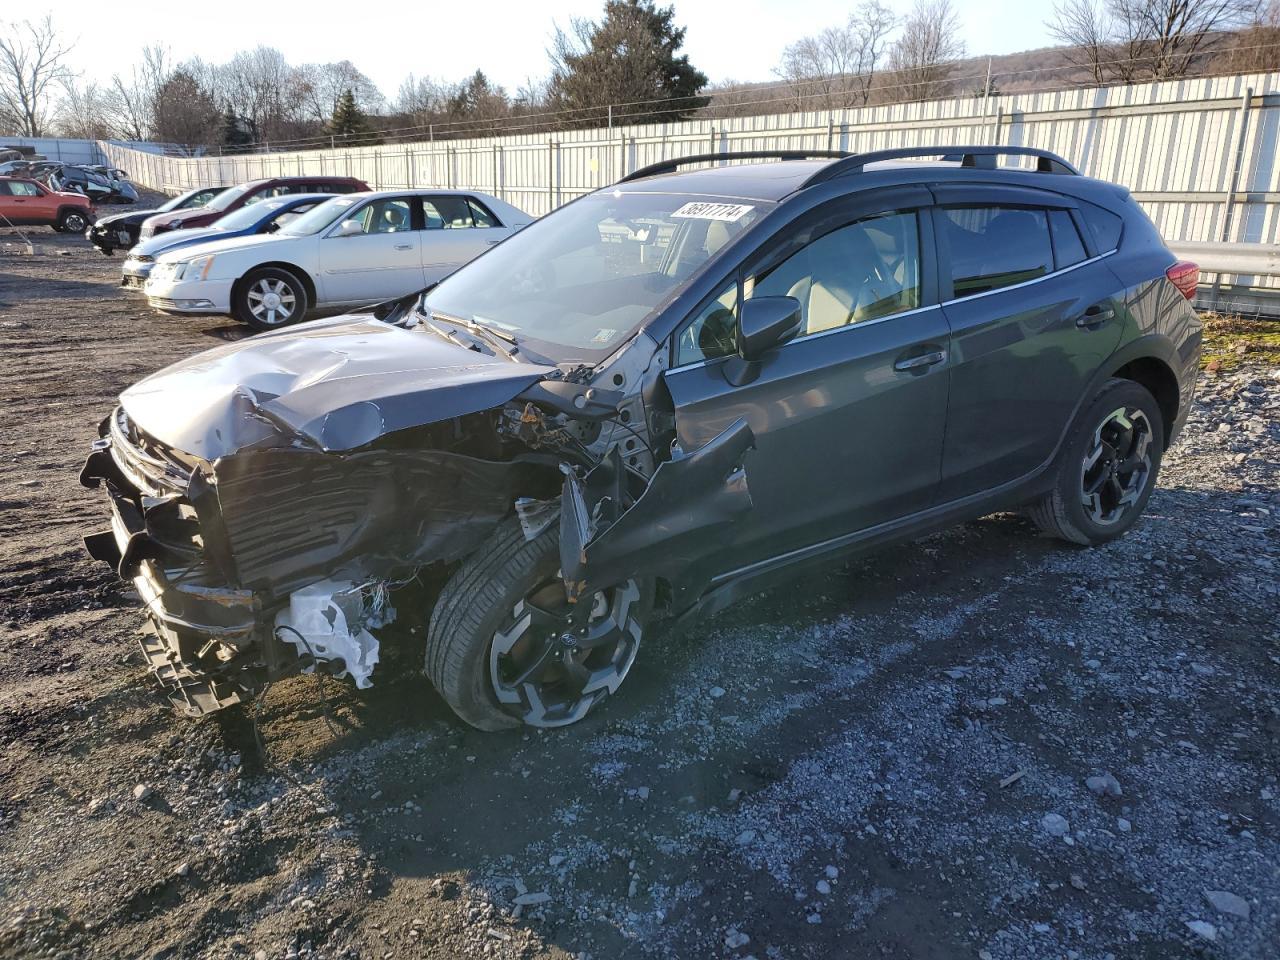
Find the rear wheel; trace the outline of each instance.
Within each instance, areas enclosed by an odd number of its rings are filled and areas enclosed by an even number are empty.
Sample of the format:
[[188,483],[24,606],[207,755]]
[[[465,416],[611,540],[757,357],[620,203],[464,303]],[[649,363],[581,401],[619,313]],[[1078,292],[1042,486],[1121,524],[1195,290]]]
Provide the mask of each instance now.
[[1053,489],[1028,509],[1032,519],[1043,531],[1064,540],[1085,545],[1097,545],[1123,535],[1140,517],[1154,489],[1164,447],[1164,425],[1159,406],[1149,391],[1135,381],[1111,379],[1079,414],[1060,456]]
[[57,229],[62,232],[73,233],[83,233],[88,227],[88,216],[76,210],[69,210],[62,213],[58,220]]
[[308,308],[307,294],[304,285],[293,273],[277,268],[263,268],[250,272],[235,288],[232,299],[233,316],[256,330],[268,330],[282,327],[302,319]]
[[578,721],[621,685],[635,660],[652,605],[653,584],[635,578],[569,605],[559,571],[559,530],[556,524],[532,541],[527,541],[518,522],[508,521],[453,575],[438,599],[428,630],[425,670],[430,679],[455,712],[469,724],[487,731],[524,724],[542,727],[564,726]]

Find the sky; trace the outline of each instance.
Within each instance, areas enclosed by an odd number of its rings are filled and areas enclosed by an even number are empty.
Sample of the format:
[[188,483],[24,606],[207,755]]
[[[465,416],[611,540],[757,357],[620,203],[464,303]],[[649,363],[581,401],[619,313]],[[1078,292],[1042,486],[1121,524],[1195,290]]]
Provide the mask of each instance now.
[[[177,62],[197,55],[216,64],[260,43],[279,48],[291,64],[349,59],[392,98],[407,73],[456,82],[479,69],[513,92],[528,79],[546,76],[547,50],[556,22],[566,27],[574,16],[599,17],[604,0],[508,0],[443,3],[437,0],[359,4],[329,0],[221,0],[213,4],[144,0],[108,5],[114,12],[103,22],[103,0],[64,0],[47,8],[0,12],[0,19],[36,18],[49,8],[60,30],[78,41],[73,67],[90,79],[105,83],[115,71],[125,72],[145,45],[166,45]],[[769,81],[785,47],[798,39],[845,20],[856,3],[844,0],[658,0],[675,7],[677,22],[687,28],[685,52],[714,81]],[[1051,45],[1043,23],[1052,13],[1052,0],[952,0],[961,17],[968,56],[1009,53]],[[885,0],[901,14],[909,9],[912,0]]]

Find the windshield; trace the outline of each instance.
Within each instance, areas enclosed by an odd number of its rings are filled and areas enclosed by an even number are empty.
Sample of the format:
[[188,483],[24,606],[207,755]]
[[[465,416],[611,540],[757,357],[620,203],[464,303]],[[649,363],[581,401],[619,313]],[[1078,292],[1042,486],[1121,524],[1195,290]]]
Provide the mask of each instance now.
[[537,221],[448,278],[427,296],[425,306],[433,314],[492,327],[532,343],[532,349],[558,360],[598,361],[608,356],[660,305],[692,278],[709,259],[773,207],[774,203],[682,195],[613,192],[589,195]]
[[327,227],[352,206],[364,198],[353,196],[339,196],[330,199],[313,208],[281,229],[281,233],[297,236],[307,236],[316,234]]
[[156,209],[160,212],[168,212],[172,210],[180,208],[185,201],[196,193],[202,191],[191,191],[172,198]]
[[278,210],[287,203],[283,200],[265,200],[255,204],[248,205],[225,215],[217,220],[214,226],[220,230],[236,230],[245,229],[253,226],[266,217],[270,216],[270,212]]
[[225,211],[237,200],[248,192],[252,185],[250,184],[245,184],[231,188],[227,190],[213,199],[207,204],[207,208],[212,210]]

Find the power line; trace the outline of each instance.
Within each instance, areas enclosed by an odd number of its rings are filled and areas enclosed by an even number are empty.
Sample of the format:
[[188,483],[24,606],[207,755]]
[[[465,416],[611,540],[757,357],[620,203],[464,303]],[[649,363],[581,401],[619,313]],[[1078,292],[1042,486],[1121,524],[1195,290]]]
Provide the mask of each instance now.
[[[474,139],[533,131],[565,129],[564,123],[580,124],[593,119],[621,120],[648,116],[660,110],[677,110],[683,105],[710,100],[698,109],[717,110],[716,96],[727,98],[718,109],[739,111],[743,108],[832,97],[830,90],[808,93],[798,92],[810,87],[857,84],[869,90],[877,77],[886,82],[883,88],[899,91],[986,80],[986,72],[902,82],[892,80],[893,73],[881,72],[863,74],[844,74],[802,80],[750,85],[745,91],[792,91],[788,95],[727,101],[736,91],[722,89],[696,95],[619,102],[597,106],[565,108],[486,119],[464,119],[414,124],[371,131],[368,136],[411,142],[411,137],[464,130]],[[236,147],[260,155],[311,148],[321,150],[332,145],[340,150],[375,145],[341,140],[329,135],[319,134],[306,137],[253,141]],[[1141,56],[1110,59],[1089,64],[1072,63],[991,74],[992,81],[1134,64],[1150,63],[1153,57]],[[1234,74],[1236,71],[1210,71],[1199,73],[1187,73],[1176,77],[1143,79],[1143,83],[1176,81]],[[890,106],[920,100],[906,99],[824,108],[843,110]],[[1280,41],[1231,48],[1232,53],[1280,48]],[[1119,81],[1101,84],[1072,84],[1070,88],[1099,88],[1132,84]],[[1020,94],[1046,93],[1061,86],[1016,91]],[[965,93],[936,98],[942,100],[965,99]],[[705,116],[683,118],[714,120],[723,117]],[[273,148],[293,148],[289,151]],[[626,107],[647,108],[630,110]]]

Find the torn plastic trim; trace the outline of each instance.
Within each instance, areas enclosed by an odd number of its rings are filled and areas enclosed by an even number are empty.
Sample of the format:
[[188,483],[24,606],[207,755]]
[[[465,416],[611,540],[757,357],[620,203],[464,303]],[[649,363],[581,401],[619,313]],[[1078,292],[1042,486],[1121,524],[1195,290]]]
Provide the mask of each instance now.
[[571,602],[632,577],[657,576],[670,582],[678,608],[695,599],[709,580],[710,570],[699,569],[708,559],[707,541],[722,537],[731,523],[753,508],[744,460],[756,441],[745,418],[739,419],[703,447],[660,464],[638,500],[622,510],[624,469],[615,449],[585,476],[566,468],[562,491],[560,559],[563,577]]
[[[379,640],[369,631],[393,623],[397,613],[388,600],[388,586],[382,582],[362,585],[347,581],[323,580],[292,592],[288,605],[276,614],[273,631],[278,640],[295,646],[300,659],[328,663],[337,677],[349,677],[359,689],[367,689],[372,685],[370,677],[379,660]],[[308,673],[314,665],[303,669]]]

